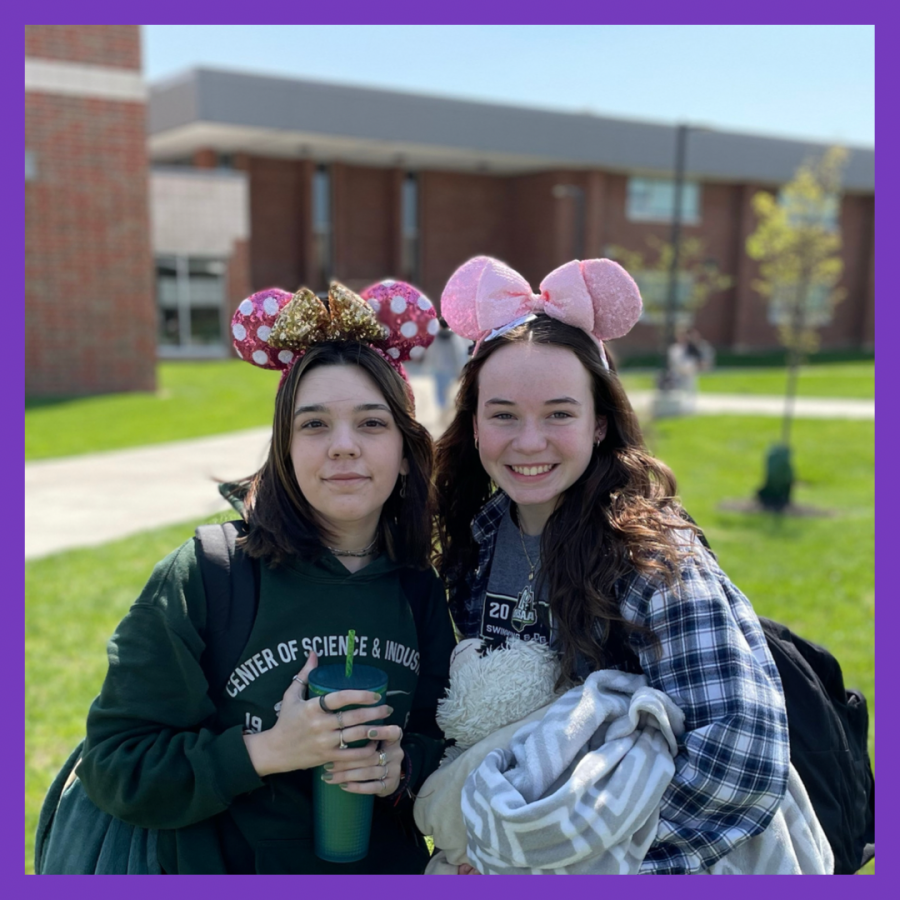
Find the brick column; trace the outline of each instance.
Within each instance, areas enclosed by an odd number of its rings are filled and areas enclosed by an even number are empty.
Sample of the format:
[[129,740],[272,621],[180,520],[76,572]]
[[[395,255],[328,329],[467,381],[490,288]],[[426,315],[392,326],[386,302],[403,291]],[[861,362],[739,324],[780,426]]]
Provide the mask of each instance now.
[[[402,225],[402,192],[406,171],[400,168],[393,168],[390,173],[390,192],[385,211],[385,225],[389,235],[389,242],[390,274],[396,278],[403,278],[407,274],[402,271],[403,258],[402,251],[403,242]],[[420,258],[421,256],[421,222],[420,224]],[[421,178],[418,188],[421,192]]]
[[141,74],[139,25],[29,25],[25,27],[25,146],[35,167],[25,187],[25,287],[26,395],[70,395],[155,389],[157,317],[148,205],[148,165],[145,143],[145,91]]
[[585,258],[600,258],[604,256],[605,239],[606,191],[606,179],[604,173],[596,171],[586,173],[585,188]]
[[752,335],[761,330],[760,319],[767,314],[764,299],[752,288],[752,282],[758,275],[758,264],[746,254],[746,240],[756,226],[756,218],[752,208],[752,197],[760,189],[752,185],[743,185],[739,188],[738,223],[735,233],[736,237],[734,283],[731,290],[733,298],[729,327],[725,330],[732,349],[737,350],[747,349],[756,343]]

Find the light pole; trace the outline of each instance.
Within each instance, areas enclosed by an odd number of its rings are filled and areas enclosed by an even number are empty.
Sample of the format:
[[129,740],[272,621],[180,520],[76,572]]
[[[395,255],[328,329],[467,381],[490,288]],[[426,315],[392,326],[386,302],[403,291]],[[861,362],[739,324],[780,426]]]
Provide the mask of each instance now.
[[552,189],[553,198],[560,199],[571,198],[575,200],[576,208],[575,242],[575,257],[582,260],[585,253],[585,238],[586,224],[585,193],[582,187],[569,184],[555,184]]
[[690,126],[684,123],[677,125],[671,234],[672,253],[669,270],[664,333],[664,376],[663,383],[664,389],[668,389],[671,379],[671,367],[669,361],[668,350],[674,342],[678,284],[678,268],[679,264],[684,176],[687,136]]
[[668,275],[663,342],[663,364],[655,407],[657,415],[665,415],[679,412],[678,403],[669,394],[675,387],[669,351],[675,340],[676,323],[678,300],[678,281],[680,257],[681,231],[683,215],[683,200],[688,132],[693,131],[710,131],[706,127],[680,123],[676,129],[675,155],[673,189],[673,202],[671,226],[671,247],[672,251]]

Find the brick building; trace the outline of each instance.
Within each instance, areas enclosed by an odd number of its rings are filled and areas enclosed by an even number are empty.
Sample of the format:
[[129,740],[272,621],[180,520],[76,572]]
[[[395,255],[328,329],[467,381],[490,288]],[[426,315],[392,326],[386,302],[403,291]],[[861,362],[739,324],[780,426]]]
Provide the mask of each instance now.
[[148,210],[145,85],[142,81],[139,26],[129,25],[26,25],[25,30],[25,288],[26,394],[33,395],[81,394],[125,390],[152,390],[154,386],[157,321]]
[[[235,228],[235,255],[221,260],[234,271],[222,296],[270,286],[323,288],[331,275],[356,288],[389,275],[414,281],[435,300],[452,269],[474,254],[491,254],[513,265],[536,286],[544,274],[574,256],[605,256],[614,245],[645,251],[647,235],[670,236],[676,128],[670,126],[198,68],[150,88],[149,147],[154,170],[244,178],[249,206],[246,233]],[[744,240],[755,226],[751,198],[760,189],[777,191],[806,157],[824,152],[825,145],[692,128],[688,133],[683,236],[703,238],[706,254],[732,279],[731,287],[712,296],[696,316],[697,327],[716,347],[743,350],[777,347],[777,335],[764,302],[752,289],[757,265],[744,254]],[[837,213],[842,230],[846,297],[822,331],[823,347],[872,347],[874,331],[874,151],[853,147],[844,174],[844,193]],[[658,331],[651,323],[642,323],[615,348],[623,356],[657,347]],[[644,292],[665,287],[649,283]]]

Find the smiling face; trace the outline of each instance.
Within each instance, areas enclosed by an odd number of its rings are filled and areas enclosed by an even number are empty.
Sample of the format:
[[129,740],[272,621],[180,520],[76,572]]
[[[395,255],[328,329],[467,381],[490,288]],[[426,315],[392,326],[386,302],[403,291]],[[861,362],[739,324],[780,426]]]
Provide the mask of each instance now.
[[540,533],[563,493],[582,476],[590,461],[595,442],[606,436],[607,418],[596,416],[590,375],[572,351],[560,346],[532,343],[512,343],[491,355],[481,370],[478,385],[478,405],[474,424],[482,466],[494,481],[518,506],[520,523],[528,534]]
[[409,468],[403,453],[403,437],[384,397],[371,377],[360,367],[353,365],[327,365],[314,368],[303,375],[296,392],[290,457],[299,487],[321,524],[340,544],[341,540],[364,543],[373,536],[384,504],[391,494],[401,473],[407,473]]

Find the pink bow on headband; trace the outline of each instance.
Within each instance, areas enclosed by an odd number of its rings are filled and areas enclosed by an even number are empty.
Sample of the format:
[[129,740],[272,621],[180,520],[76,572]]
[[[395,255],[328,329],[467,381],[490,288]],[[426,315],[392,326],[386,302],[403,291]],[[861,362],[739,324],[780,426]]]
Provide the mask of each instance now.
[[626,335],[641,316],[642,302],[637,284],[620,265],[610,259],[573,260],[555,269],[542,280],[539,294],[532,293],[529,283],[515,270],[492,257],[478,256],[461,265],[451,277],[441,296],[441,313],[453,331],[479,343],[527,315],[541,313],[588,332],[597,342]]

